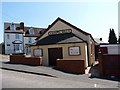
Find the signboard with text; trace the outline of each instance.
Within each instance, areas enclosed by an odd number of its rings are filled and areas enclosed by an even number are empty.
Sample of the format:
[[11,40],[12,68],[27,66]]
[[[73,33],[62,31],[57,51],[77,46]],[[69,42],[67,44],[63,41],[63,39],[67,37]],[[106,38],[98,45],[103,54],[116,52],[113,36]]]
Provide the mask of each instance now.
[[41,48],[39,49],[34,49],[34,56],[42,56],[42,49]]
[[53,35],[60,34],[71,33],[73,31],[70,29],[66,29],[62,30],[52,31],[48,32],[48,35]]
[[76,47],[69,47],[69,55],[80,55],[80,47],[78,46],[74,46]]

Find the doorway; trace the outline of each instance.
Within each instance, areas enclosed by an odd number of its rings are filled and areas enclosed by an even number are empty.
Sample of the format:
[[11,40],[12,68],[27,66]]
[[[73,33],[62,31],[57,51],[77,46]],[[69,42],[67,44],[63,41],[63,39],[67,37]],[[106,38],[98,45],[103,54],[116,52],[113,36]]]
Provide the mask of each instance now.
[[60,48],[48,48],[48,54],[49,62],[49,66],[56,66],[57,59],[63,59],[62,48],[63,47],[58,47]]

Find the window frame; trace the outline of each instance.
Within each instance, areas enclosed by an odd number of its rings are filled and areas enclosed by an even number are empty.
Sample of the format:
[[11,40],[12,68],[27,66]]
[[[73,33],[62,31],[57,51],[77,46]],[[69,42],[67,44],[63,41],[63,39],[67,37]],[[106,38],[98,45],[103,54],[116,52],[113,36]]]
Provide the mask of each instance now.
[[8,33],[7,35],[7,39],[10,39],[10,35]]
[[20,50],[20,45],[18,44],[15,45],[15,50],[18,51]]
[[34,31],[32,27],[29,29],[29,34],[34,34]]
[[29,37],[28,43],[32,43],[32,37]]
[[10,30],[15,30],[16,28],[15,24],[13,23],[11,23],[10,26]]
[[7,46],[10,46],[10,44],[7,44]]
[[17,39],[21,38],[20,37],[19,34],[16,34],[15,37]]

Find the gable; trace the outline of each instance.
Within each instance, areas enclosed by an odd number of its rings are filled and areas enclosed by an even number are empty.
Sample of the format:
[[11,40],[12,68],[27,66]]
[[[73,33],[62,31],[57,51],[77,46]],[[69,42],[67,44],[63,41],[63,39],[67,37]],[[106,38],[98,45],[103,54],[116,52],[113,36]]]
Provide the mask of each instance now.
[[73,31],[71,32],[76,35],[82,39],[86,41],[88,39],[88,35],[91,35],[89,33],[85,32],[71,24],[62,19],[59,18],[57,19],[49,26],[44,34],[40,37],[36,38],[38,39],[39,38],[39,40],[44,38],[48,36],[49,36],[49,32],[60,31],[69,29]]
[[[12,24],[8,22],[4,22],[4,32],[7,33],[19,33],[23,34],[25,31],[25,36],[30,36],[37,37],[42,34],[45,30],[45,28],[32,27],[33,29],[33,32],[35,33],[31,34],[29,33],[29,29],[32,28],[30,27],[24,26],[24,31],[20,29],[20,23],[14,23],[16,28],[14,29],[16,30],[10,30],[10,25]],[[41,32],[40,33],[40,31],[41,31]]]

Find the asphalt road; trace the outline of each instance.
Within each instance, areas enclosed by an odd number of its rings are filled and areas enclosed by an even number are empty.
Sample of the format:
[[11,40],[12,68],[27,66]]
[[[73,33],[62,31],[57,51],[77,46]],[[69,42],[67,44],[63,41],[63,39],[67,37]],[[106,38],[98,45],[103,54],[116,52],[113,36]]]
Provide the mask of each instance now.
[[38,75],[25,73],[13,71],[5,70],[1,70],[0,68],[0,74],[2,74],[2,88],[110,88],[110,86],[104,85],[101,84],[101,85],[94,84],[92,83],[79,81],[71,80],[60,78],[50,77]]

